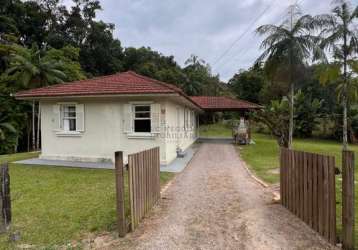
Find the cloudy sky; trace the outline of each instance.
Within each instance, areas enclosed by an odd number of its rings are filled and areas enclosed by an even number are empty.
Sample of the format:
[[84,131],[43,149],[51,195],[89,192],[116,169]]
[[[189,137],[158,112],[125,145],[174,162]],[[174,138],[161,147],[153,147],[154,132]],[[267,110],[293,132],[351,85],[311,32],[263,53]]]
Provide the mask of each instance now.
[[[258,25],[271,23],[276,24],[280,23],[287,13],[287,7],[298,1],[304,13],[317,14],[326,12],[331,9],[330,0],[205,0],[101,0],[103,11],[98,14],[98,18],[116,25],[114,36],[121,40],[124,47],[131,46],[137,47],[148,46],[166,55],[174,55],[177,62],[182,65],[191,54],[195,54],[210,64],[214,73],[218,73],[224,82],[240,69],[247,68],[251,66],[260,53],[259,45],[262,39],[253,32]],[[352,0],[357,5],[358,0]]]

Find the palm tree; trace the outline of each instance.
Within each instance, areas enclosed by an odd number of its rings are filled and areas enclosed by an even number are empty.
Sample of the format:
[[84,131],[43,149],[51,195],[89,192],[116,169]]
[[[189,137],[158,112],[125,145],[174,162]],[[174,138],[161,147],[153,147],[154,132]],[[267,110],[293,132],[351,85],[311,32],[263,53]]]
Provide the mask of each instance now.
[[[332,53],[335,62],[333,64],[327,65],[326,75],[334,75],[338,73],[336,80],[340,82],[338,86],[340,98],[343,109],[343,150],[347,150],[348,146],[348,120],[347,116],[349,92],[351,81],[350,82],[351,71],[355,66],[356,64],[354,56],[358,53],[358,35],[354,23],[355,20],[358,16],[358,7],[352,9],[351,5],[346,0],[337,0],[333,2],[337,4],[332,10],[331,14],[318,15],[314,19],[314,28],[319,28],[321,31],[322,42],[321,47],[328,50]],[[328,79],[326,76],[322,78]]]
[[190,58],[187,59],[184,64],[187,65],[191,65],[195,66],[195,67],[199,65],[199,66],[202,65],[203,65],[207,63],[205,61],[201,59],[197,56],[193,54],[192,55],[191,53]]
[[313,59],[325,59],[325,57],[317,43],[318,37],[312,35],[310,32],[312,25],[313,18],[309,15],[301,15],[300,8],[296,5],[289,6],[289,17],[279,26],[269,24],[258,27],[256,32],[260,35],[266,35],[266,37],[261,44],[260,48],[265,50],[257,60],[257,63],[261,62],[266,59],[266,63],[265,65],[270,74],[275,75],[287,68],[288,72],[283,72],[285,76],[285,82],[288,82],[290,88],[289,95],[289,119],[288,148],[292,148],[294,117],[294,96],[295,78],[298,76],[294,74],[296,73],[300,67],[304,66],[313,55]]
[[[21,54],[19,53],[10,55],[10,65],[6,72],[7,75],[12,75],[22,86],[26,88],[30,88],[39,87],[55,83],[61,83],[66,79],[66,75],[61,71],[62,63],[57,61],[47,59],[45,56],[47,51],[45,46],[40,50],[37,45],[33,45],[31,49],[25,51]],[[33,101],[32,106],[32,145],[34,150],[36,149],[35,118],[35,101]],[[37,133],[38,137],[39,139],[39,133]]]

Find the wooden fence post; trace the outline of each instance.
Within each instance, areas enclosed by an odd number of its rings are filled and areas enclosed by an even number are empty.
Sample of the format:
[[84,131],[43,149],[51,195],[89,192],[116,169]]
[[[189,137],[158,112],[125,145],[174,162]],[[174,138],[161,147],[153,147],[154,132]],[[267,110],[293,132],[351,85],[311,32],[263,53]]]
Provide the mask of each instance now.
[[0,168],[0,232],[2,232],[6,231],[11,221],[11,209],[10,188],[10,178],[8,168],[8,163],[6,163],[1,165]]
[[343,151],[342,154],[342,229],[343,233],[342,237],[343,249],[348,250],[354,249],[354,189],[354,166],[355,161],[354,152],[350,151]]
[[125,193],[124,186],[124,170],[123,157],[123,153],[122,151],[118,151],[116,152],[115,153],[115,169],[116,189],[116,193],[117,203],[116,201],[117,209],[117,220],[119,235],[120,237],[124,237],[126,235],[127,231],[126,226],[125,214],[124,193]]

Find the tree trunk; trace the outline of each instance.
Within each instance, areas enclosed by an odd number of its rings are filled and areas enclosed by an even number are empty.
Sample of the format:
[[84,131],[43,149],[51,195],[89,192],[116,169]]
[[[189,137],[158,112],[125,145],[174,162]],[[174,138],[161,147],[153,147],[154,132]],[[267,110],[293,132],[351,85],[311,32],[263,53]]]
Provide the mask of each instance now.
[[[290,92],[289,96],[290,98],[289,102],[290,106],[289,122],[288,141],[288,145],[287,145],[289,149],[292,149],[293,137],[293,133],[294,121],[293,117],[294,113],[294,92],[293,73],[293,63],[292,56],[293,58],[292,46],[292,40],[289,49],[289,63],[290,71],[289,75],[290,85]],[[291,16],[290,23],[291,31],[292,33],[293,25],[293,21],[294,7],[292,7],[291,12]]]
[[[347,59],[348,55],[347,50],[347,35],[345,31],[344,35],[343,44],[343,56],[344,54],[343,63],[344,70],[343,75],[343,81],[344,81],[342,102],[343,108],[343,149],[344,151],[348,150],[348,123],[347,118],[348,120],[347,113],[348,105],[347,84],[348,86],[347,67]],[[346,24],[344,21],[344,25],[346,28]]]
[[32,148],[35,152],[36,148],[36,141],[35,126],[35,101],[33,101],[32,104]]
[[347,119],[348,121],[347,112],[348,107],[347,100],[347,99],[344,95],[343,100],[343,149],[344,151],[348,150],[348,124]]
[[29,119],[28,118],[27,116],[26,123],[27,123],[26,125],[26,129],[27,145],[27,150],[29,153],[30,149],[30,135],[31,131],[29,130],[31,130],[30,126],[31,128],[31,123]]
[[294,114],[294,85],[295,84],[291,83],[290,92],[290,110],[289,125],[289,129],[288,144],[288,148],[291,149],[292,149],[293,139],[294,120],[293,118]]
[[41,149],[40,148],[40,131],[41,115],[40,104],[39,102],[38,107],[37,123],[37,131],[36,146],[37,150]]

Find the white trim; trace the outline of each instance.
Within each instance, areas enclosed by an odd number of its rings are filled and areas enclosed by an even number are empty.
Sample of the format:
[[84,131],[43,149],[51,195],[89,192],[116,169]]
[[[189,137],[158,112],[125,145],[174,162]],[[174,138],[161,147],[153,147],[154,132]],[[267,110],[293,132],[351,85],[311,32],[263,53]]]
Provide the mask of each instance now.
[[56,104],[61,105],[76,105],[79,103],[77,102],[56,102]]
[[83,133],[76,131],[66,131],[62,130],[64,131],[60,130],[62,131],[56,132],[56,136],[61,137],[80,137],[84,134]]
[[135,133],[131,133],[127,134],[127,137],[130,139],[155,139],[155,137],[156,137],[154,133],[142,133],[139,132]]
[[154,103],[154,101],[131,101],[127,103],[130,103],[128,104],[137,105],[149,105]]

